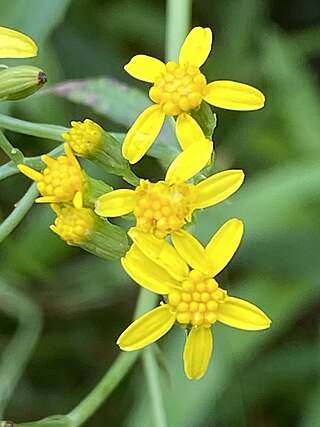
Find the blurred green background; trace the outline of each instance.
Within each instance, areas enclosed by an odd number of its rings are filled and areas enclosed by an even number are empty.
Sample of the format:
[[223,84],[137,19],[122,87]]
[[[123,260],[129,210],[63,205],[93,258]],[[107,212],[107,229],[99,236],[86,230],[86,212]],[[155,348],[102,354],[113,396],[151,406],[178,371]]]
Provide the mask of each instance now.
[[[194,0],[192,25],[211,26],[215,35],[213,51],[202,69],[210,81],[216,79],[233,79],[256,86],[266,94],[266,107],[261,111],[246,113],[217,110],[218,124],[215,134],[217,169],[244,168],[247,177],[243,188],[227,201],[198,215],[196,232],[205,244],[223,222],[234,216],[245,221],[245,235],[241,247],[227,270],[220,275],[219,282],[232,295],[247,299],[261,307],[273,320],[272,329],[258,333],[235,330],[219,324],[214,325],[215,348],[208,372],[201,381],[190,382],[184,377],[182,361],[184,332],[176,328],[159,342],[167,368],[163,373],[163,387],[169,427],[318,426],[320,417],[320,221],[320,104],[319,97],[320,9],[318,0],[299,1],[241,0]],[[54,217],[47,206],[35,206],[0,248],[0,356],[0,404],[16,380],[9,376],[32,350],[32,355],[5,411],[5,418],[19,422],[38,419],[57,413],[66,413],[92,389],[119,352],[114,341],[131,320],[138,290],[118,264],[101,260],[76,248],[68,247],[48,229]],[[164,59],[165,0],[1,0],[0,24],[26,32],[36,40],[40,48],[39,57],[23,62],[42,67],[50,79],[44,91],[25,100],[0,104],[0,112],[31,121],[69,126],[70,120],[94,119],[110,131],[124,132],[148,102],[146,96],[149,85],[138,82],[124,72],[123,66],[134,54],[143,53]],[[86,425],[98,427],[152,427],[151,403],[142,367],[138,363],[112,395]],[[4,219],[31,183],[24,177],[17,175],[0,182],[1,205],[0,216]],[[6,131],[6,137],[27,155],[37,155],[51,150],[57,143]],[[136,169],[140,176],[163,177],[164,170],[153,158],[146,158]],[[83,82],[54,89],[55,84],[74,79],[93,79]],[[43,313],[43,330],[33,352],[32,348]],[[92,175],[110,180],[101,171],[87,165]],[[6,155],[0,152],[0,165],[7,161]],[[106,76],[119,81],[95,79]],[[13,65],[24,61],[2,61]],[[113,179],[113,185],[124,185]]]

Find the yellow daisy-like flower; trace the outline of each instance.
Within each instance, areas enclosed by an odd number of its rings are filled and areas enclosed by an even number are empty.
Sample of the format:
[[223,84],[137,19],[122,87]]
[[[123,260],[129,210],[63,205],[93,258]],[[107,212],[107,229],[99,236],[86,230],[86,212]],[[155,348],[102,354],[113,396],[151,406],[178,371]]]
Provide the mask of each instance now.
[[32,57],[37,55],[37,46],[31,38],[20,32],[4,27],[0,27],[0,58],[21,58]]
[[71,147],[65,143],[64,148],[66,155],[54,159],[47,155],[42,155],[41,159],[47,166],[41,173],[24,164],[18,165],[19,170],[25,175],[36,182],[42,197],[37,198],[35,202],[42,203],[68,203],[72,202],[75,207],[80,208],[83,206],[83,191],[86,180],[86,176],[79,163],[73,153]]
[[152,234],[158,238],[162,238],[171,233],[178,230],[192,220],[192,214],[194,210],[212,206],[224,200],[236,191],[241,185],[244,178],[243,170],[228,170],[215,174],[196,185],[186,182],[200,171],[207,163],[211,155],[212,145],[211,141],[204,139],[190,145],[181,153],[177,157],[169,167],[164,181],[152,183],[148,180],[140,179],[140,185],[133,190],[129,189],[119,189],[101,196],[96,203],[95,212],[99,215],[105,217],[114,217],[123,215],[133,212],[136,219],[136,226],[141,230]]
[[243,232],[243,223],[237,219],[231,219],[222,226],[205,247],[190,234],[182,230],[172,235],[173,246],[164,240],[160,240],[149,234],[133,229],[128,233],[134,242],[131,248],[122,260],[123,267],[134,280],[143,287],[153,292],[163,295],[165,300],[160,306],[143,315],[132,323],[120,336],[117,343],[123,351],[132,351],[142,348],[158,340],[171,329],[176,322],[186,328],[187,338],[183,356],[185,374],[190,379],[199,379],[205,374],[212,353],[213,341],[211,326],[217,321],[236,328],[247,330],[262,330],[270,327],[271,321],[263,311],[254,305],[244,300],[229,296],[225,290],[221,289],[213,277],[223,270],[230,260],[240,244]]
[[123,156],[133,164],[140,160],[152,144],[160,131],[164,121],[165,115],[177,116],[177,133],[184,132],[185,123],[193,119],[188,113],[199,106],[203,100],[214,106],[226,109],[242,111],[256,110],[262,108],[265,100],[264,96],[258,89],[245,84],[227,80],[214,81],[208,84],[206,78],[199,70],[206,60],[211,50],[212,40],[212,31],[208,28],[194,27],[187,36],[180,51],[179,63],[171,61],[166,64],[155,58],[144,55],[135,55],[124,68],[129,74],[138,79],[153,84],[149,92],[150,99],[156,104],[144,110],[130,129],[124,141],[123,148]]

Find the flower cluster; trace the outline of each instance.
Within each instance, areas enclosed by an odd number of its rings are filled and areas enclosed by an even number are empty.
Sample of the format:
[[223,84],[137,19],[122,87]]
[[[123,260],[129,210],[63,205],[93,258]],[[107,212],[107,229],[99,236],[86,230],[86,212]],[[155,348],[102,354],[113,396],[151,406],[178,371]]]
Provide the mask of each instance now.
[[[212,132],[205,132],[202,112],[212,106],[231,110],[246,111],[261,109],[264,104],[264,95],[257,89],[246,84],[225,80],[209,82],[200,70],[211,50],[213,32],[208,28],[196,27],[190,31],[181,48],[178,63],[171,61],[166,63],[145,55],[135,55],[124,68],[131,76],[152,84],[149,95],[154,104],[141,113],[126,135],[122,144],[95,123],[88,119],[83,122],[72,122],[70,130],[62,134],[65,154],[54,158],[48,155],[41,156],[45,168],[39,171],[26,164],[19,165],[20,171],[36,182],[41,196],[36,201],[40,203],[50,203],[58,217],[50,228],[69,244],[78,246],[103,258],[120,260],[127,274],[141,286],[161,296],[160,305],[137,319],[119,336],[117,343],[122,350],[129,351],[140,349],[158,340],[177,323],[187,336],[183,356],[185,374],[190,379],[200,379],[207,370],[213,347],[211,328],[217,321],[236,328],[254,331],[268,328],[271,322],[267,315],[259,308],[247,301],[230,296],[218,283],[215,278],[227,265],[239,246],[243,233],[243,222],[233,217],[224,223],[205,247],[185,228],[195,221],[194,212],[223,202],[239,189],[244,179],[244,172],[240,169],[225,170],[211,174],[213,158]],[[163,179],[156,182],[138,178],[131,170],[130,165],[138,162],[146,153],[160,132],[166,115],[175,119],[175,130],[181,151],[169,166]],[[75,156],[88,158],[108,172],[122,177],[134,187],[113,189],[107,184],[89,177]],[[126,216],[133,222],[129,231],[110,223],[107,218]],[[127,233],[132,242],[130,249],[126,237]],[[208,127],[214,130],[215,122]]]

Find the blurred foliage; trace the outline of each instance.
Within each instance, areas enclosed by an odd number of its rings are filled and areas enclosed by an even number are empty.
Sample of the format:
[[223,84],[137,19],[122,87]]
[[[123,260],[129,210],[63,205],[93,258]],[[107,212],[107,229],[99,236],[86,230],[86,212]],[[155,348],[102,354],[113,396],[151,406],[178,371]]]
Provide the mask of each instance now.
[[[273,320],[273,327],[265,332],[251,333],[233,330],[222,325],[214,326],[215,348],[209,371],[201,382],[191,382],[185,379],[182,366],[183,332],[177,328],[159,342],[169,371],[162,376],[169,425],[194,427],[295,426],[313,427],[319,424],[320,376],[320,287],[319,278],[320,228],[319,224],[320,154],[320,103],[319,99],[320,39],[320,10],[317,0],[283,2],[256,0],[222,1],[194,0],[192,24],[212,27],[215,37],[213,51],[203,69],[209,79],[233,79],[255,85],[267,95],[267,105],[262,111],[245,113],[217,110],[218,126],[215,134],[217,169],[244,168],[247,178],[244,187],[229,200],[198,215],[197,233],[204,243],[225,220],[237,216],[244,220],[246,231],[243,243],[232,263],[219,279],[222,286],[238,297],[246,298],[263,308]],[[43,311],[44,323],[42,336],[5,412],[7,419],[26,421],[68,411],[89,392],[119,353],[114,341],[131,319],[138,287],[132,284],[118,263],[109,263],[64,244],[47,227],[54,219],[48,207],[35,205],[22,223],[0,247],[0,303],[4,309],[0,324],[0,352],[7,357],[13,334],[18,334],[15,321],[39,324],[39,312]],[[165,2],[142,0],[1,0],[1,24],[24,31],[36,40],[40,48],[40,55],[28,63],[45,69],[52,87],[23,101],[0,104],[0,111],[32,121],[68,126],[70,120],[94,119],[110,131],[123,132],[145,106],[148,85],[136,81],[124,73],[123,66],[134,53],[146,53],[163,59],[164,46]],[[151,407],[143,374],[139,364],[89,422],[88,426],[107,426],[150,427]],[[8,215],[29,184],[23,176],[15,176],[0,182],[1,200],[0,217]],[[6,132],[6,136],[26,155],[37,155],[55,147],[56,143]],[[138,167],[142,176],[163,177],[163,168],[147,158]],[[131,86],[130,109],[120,110],[117,90],[124,84]],[[73,90],[74,80],[89,78],[90,97],[83,91]],[[117,83],[102,97],[98,83],[107,78]],[[14,306],[15,301],[25,301],[26,316],[16,314],[24,311]],[[70,90],[57,96],[55,87],[60,84]],[[8,304],[8,287],[19,296]],[[0,164],[7,162],[5,154],[0,152]],[[20,363],[19,355],[12,353],[13,362]]]

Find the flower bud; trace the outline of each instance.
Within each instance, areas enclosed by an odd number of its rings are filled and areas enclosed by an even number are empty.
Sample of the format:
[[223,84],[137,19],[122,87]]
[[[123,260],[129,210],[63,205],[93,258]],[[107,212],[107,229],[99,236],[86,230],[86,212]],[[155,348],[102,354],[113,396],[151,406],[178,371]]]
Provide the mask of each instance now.
[[37,198],[35,202],[42,203],[72,203],[76,208],[89,207],[93,207],[98,197],[112,190],[112,187],[100,180],[95,179],[87,175],[74,155],[72,150],[69,144],[65,144],[64,148],[66,155],[62,155],[55,159],[47,155],[42,155],[41,158],[46,167],[40,172],[24,164],[19,164],[18,168],[22,173],[36,182],[41,197]]
[[121,148],[121,143],[107,132],[102,129],[98,124],[88,119],[83,122],[72,121],[70,131],[62,134],[63,139],[69,143],[76,155],[90,159],[109,173],[123,177],[128,182],[136,186],[139,182],[139,180],[131,171],[129,163],[122,155]]
[[42,70],[36,67],[21,65],[23,66],[8,67],[0,71],[0,100],[15,100],[22,99],[32,94],[41,88],[47,81],[47,76]]
[[51,205],[52,209],[56,212],[57,216],[53,225],[50,226],[51,230],[57,234],[70,245],[74,246],[78,246],[87,251],[101,258],[114,260],[124,256],[129,247],[128,244],[126,232],[120,227],[112,224],[108,221],[99,217],[89,208],[82,208],[78,209],[70,205]]

